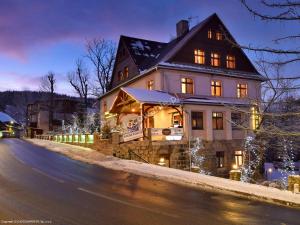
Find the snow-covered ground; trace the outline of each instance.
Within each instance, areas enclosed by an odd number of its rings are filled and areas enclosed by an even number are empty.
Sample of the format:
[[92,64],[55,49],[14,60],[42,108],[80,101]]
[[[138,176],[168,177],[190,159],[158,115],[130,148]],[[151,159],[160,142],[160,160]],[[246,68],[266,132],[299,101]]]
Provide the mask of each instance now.
[[206,188],[242,195],[247,197],[272,202],[299,207],[300,207],[300,194],[295,194],[291,192],[254,184],[245,183],[212,176],[205,175],[169,168],[159,166],[130,160],[119,159],[111,156],[106,156],[94,150],[87,148],[44,140],[32,139],[26,139],[32,143],[44,147],[50,150],[64,154],[71,158],[85,162],[101,166],[115,170],[118,170],[158,179],[175,183],[201,188]]

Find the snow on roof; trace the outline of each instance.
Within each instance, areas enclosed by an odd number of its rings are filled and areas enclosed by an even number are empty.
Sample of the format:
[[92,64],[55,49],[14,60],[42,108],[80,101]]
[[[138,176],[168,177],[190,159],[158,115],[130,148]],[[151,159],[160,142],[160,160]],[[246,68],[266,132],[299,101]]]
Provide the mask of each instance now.
[[141,89],[133,88],[121,88],[121,90],[122,90],[137,101],[143,103],[166,104],[164,105],[176,105],[180,104],[180,99],[168,93],[160,91],[152,90]]
[[5,113],[1,112],[0,113],[0,122],[3,122],[4,123],[13,121],[15,123],[17,122],[11,117]]
[[248,101],[240,101],[240,102],[235,99],[229,100],[213,99],[195,98],[188,98],[183,100],[184,103],[189,103],[194,104],[192,103],[201,104],[210,104],[227,105],[242,105],[249,106],[250,102]]
[[221,68],[217,68],[207,67],[198,65],[196,66],[183,64],[171,63],[165,62],[161,62],[157,65],[161,66],[172,67],[172,68],[181,69],[192,70],[196,72],[210,73],[215,74],[225,75],[235,77],[243,77],[252,79],[265,80],[265,78],[261,75],[257,73],[253,73],[242,71],[237,71],[229,70]]

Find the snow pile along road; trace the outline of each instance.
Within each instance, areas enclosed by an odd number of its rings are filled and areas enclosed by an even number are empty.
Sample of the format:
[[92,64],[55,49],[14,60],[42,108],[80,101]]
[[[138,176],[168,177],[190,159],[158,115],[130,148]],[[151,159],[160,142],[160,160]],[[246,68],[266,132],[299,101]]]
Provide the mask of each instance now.
[[110,156],[106,156],[101,153],[91,149],[87,148],[60,143],[45,140],[31,139],[25,139],[33,144],[44,147],[50,150],[61,153],[73,159],[82,161],[87,163],[99,165],[110,169],[123,171],[135,174],[158,179],[175,183],[187,185],[200,188],[207,188],[237,194],[251,198],[277,203],[298,207],[300,207],[300,194],[295,194],[289,191],[285,191],[269,187],[259,185],[240,182],[222,178],[195,173],[144,163],[131,160],[125,160]]

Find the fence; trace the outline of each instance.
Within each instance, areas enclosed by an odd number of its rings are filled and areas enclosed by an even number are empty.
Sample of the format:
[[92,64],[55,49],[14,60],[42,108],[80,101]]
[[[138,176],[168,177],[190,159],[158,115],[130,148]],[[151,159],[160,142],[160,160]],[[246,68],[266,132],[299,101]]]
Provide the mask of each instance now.
[[95,140],[94,134],[61,134],[57,135],[36,135],[35,138],[45,140],[49,140],[58,142],[63,143],[76,144],[80,144],[85,145],[94,144],[94,140]]

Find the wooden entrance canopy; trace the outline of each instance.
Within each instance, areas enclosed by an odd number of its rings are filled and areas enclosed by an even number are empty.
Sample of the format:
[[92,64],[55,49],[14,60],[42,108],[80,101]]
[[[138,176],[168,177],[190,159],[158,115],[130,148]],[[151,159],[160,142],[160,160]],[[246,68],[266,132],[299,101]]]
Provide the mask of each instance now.
[[116,98],[113,103],[111,108],[109,112],[112,113],[129,113],[136,112],[140,110],[140,105],[150,105],[169,106],[173,107],[172,106],[176,107],[181,105],[180,103],[180,99],[175,96],[165,92],[153,90],[140,89],[136,88],[121,88]]

